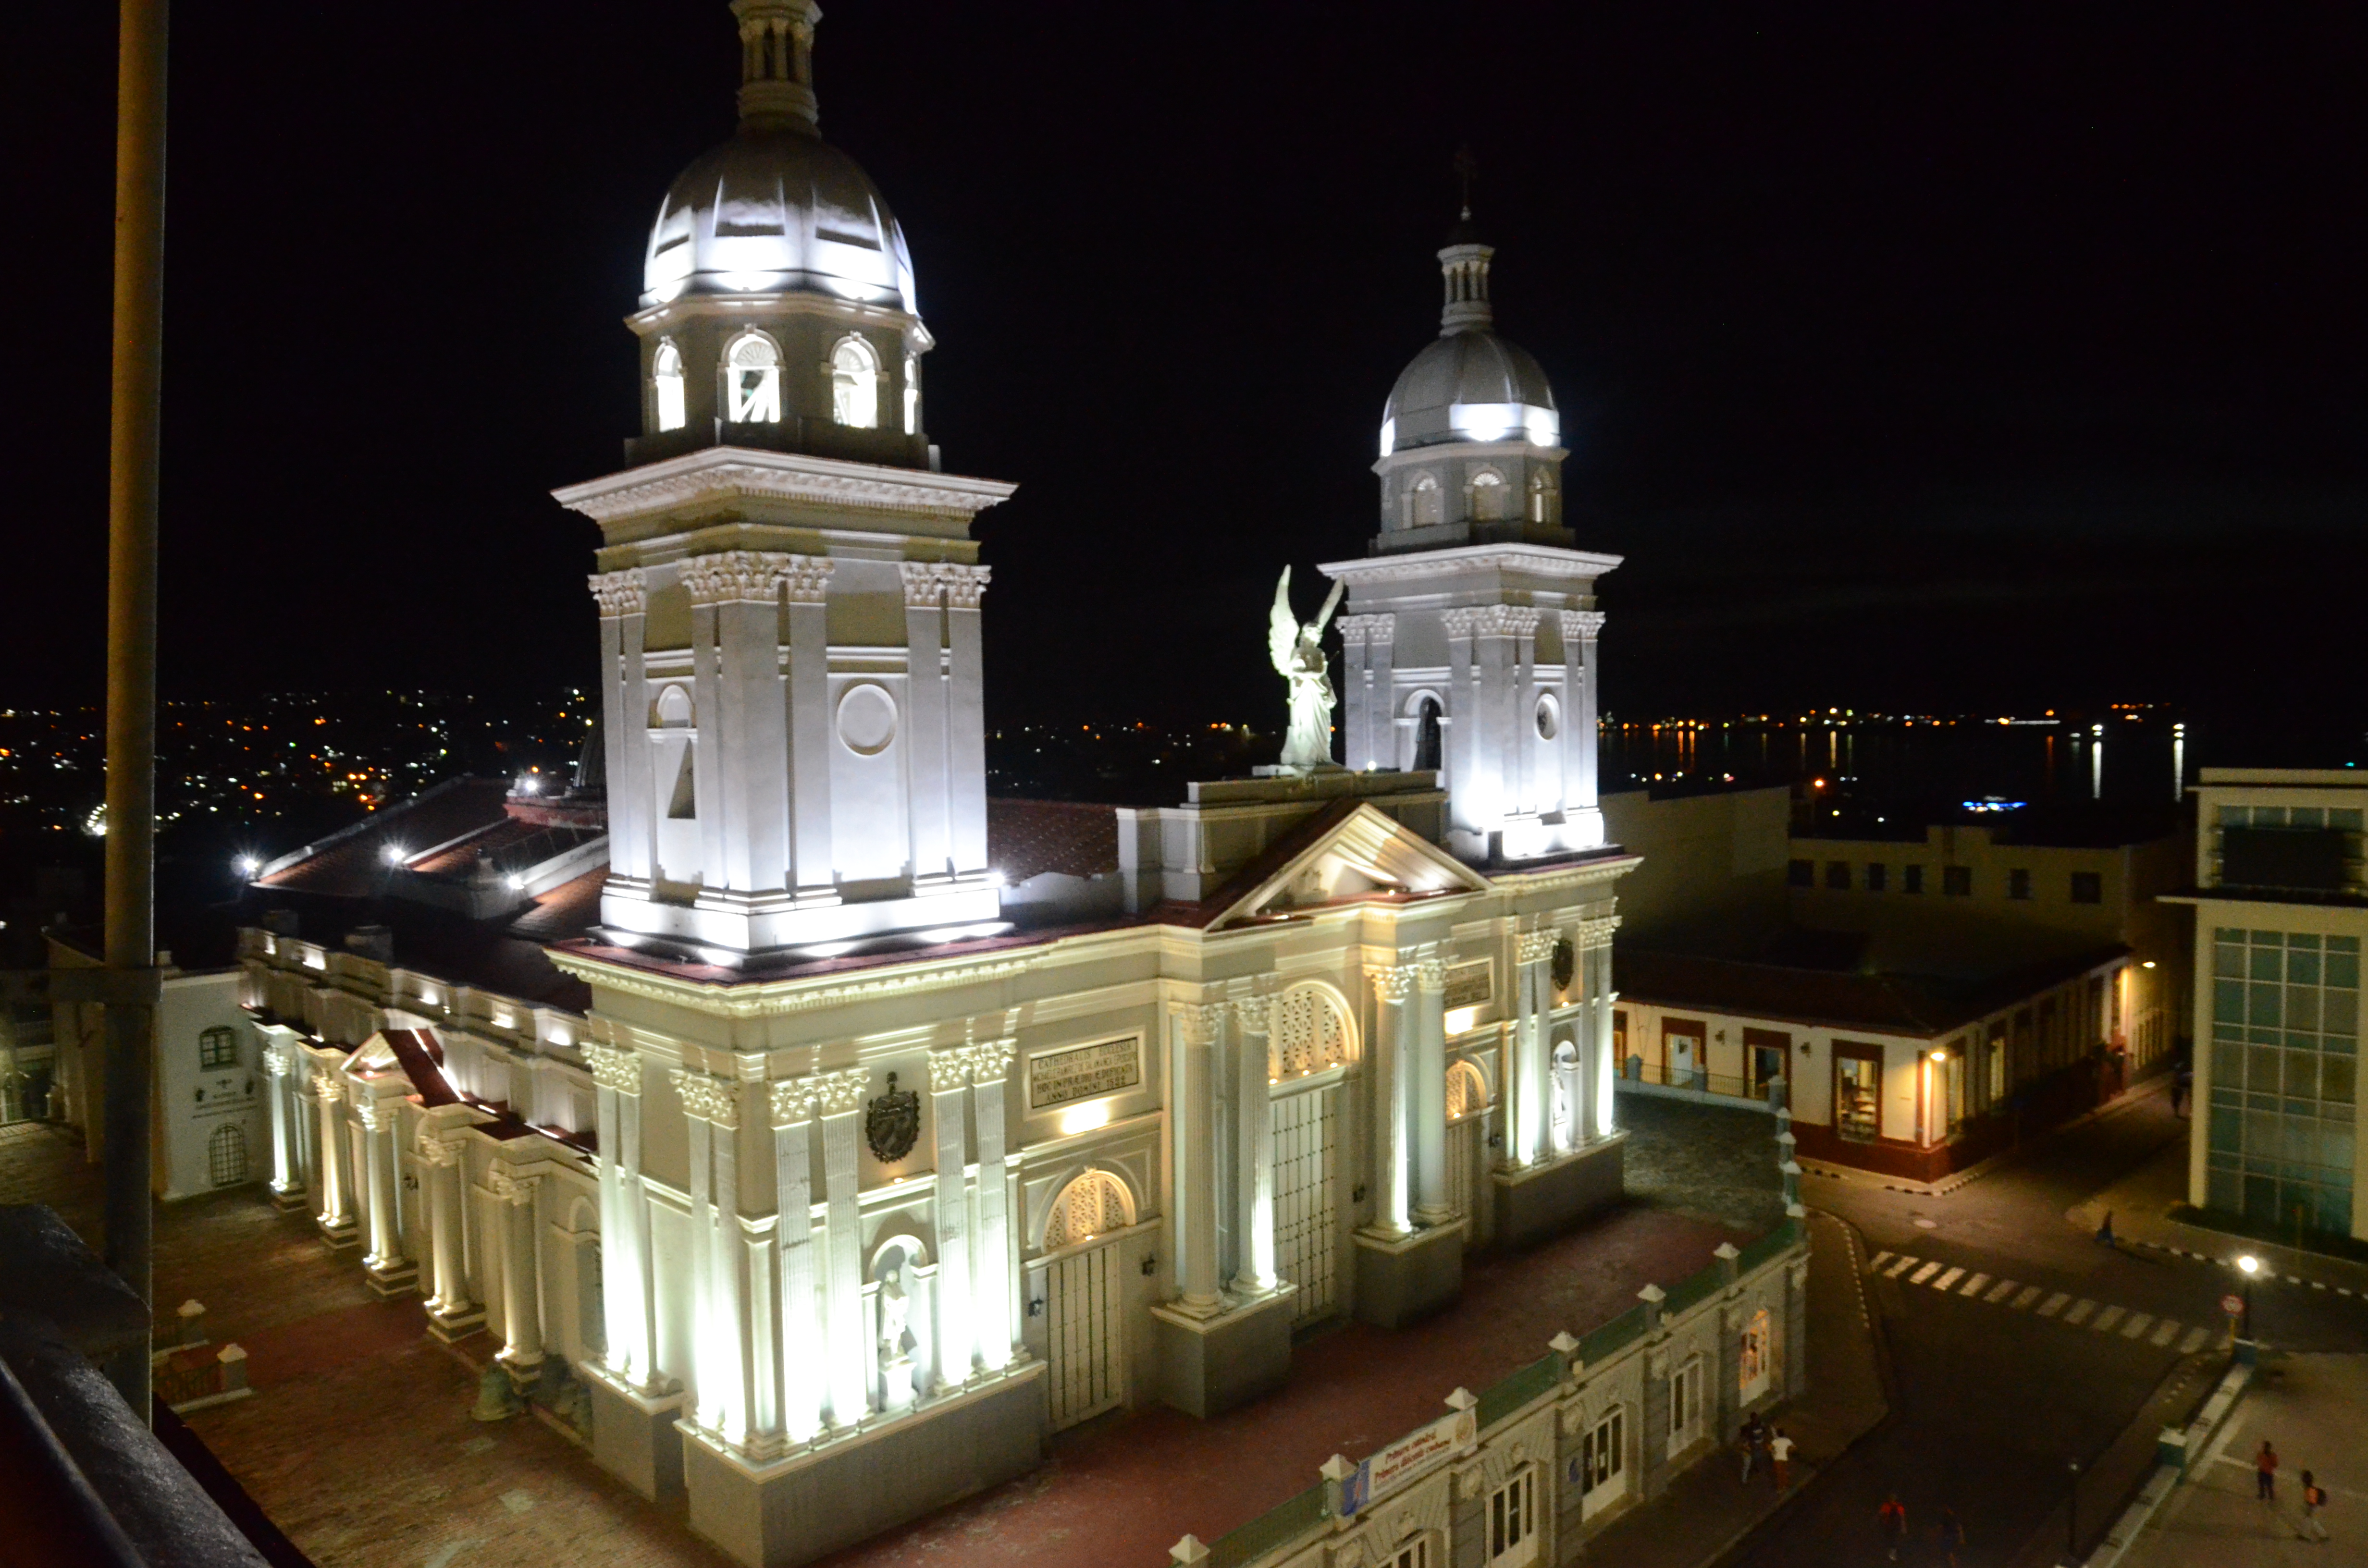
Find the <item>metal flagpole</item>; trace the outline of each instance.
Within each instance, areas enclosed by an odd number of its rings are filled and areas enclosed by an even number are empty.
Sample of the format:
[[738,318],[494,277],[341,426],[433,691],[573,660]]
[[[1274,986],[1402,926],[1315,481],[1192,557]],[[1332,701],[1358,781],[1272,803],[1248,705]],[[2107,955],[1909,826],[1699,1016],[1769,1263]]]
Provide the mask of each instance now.
[[[104,957],[108,971],[103,1137],[105,1262],[144,1300],[153,1303],[151,1162],[153,1022],[156,994],[154,955],[154,709],[167,0],[120,0],[109,503]],[[149,1345],[146,1337],[108,1364],[108,1374],[142,1422],[151,1418]]]

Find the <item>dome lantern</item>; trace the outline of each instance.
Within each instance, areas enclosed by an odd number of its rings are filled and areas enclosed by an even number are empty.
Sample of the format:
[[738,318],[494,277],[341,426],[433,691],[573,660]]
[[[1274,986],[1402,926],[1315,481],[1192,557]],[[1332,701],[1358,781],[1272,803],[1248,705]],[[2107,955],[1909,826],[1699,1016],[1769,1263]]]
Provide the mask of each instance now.
[[821,18],[820,7],[810,0],[734,0],[731,9],[738,22],[743,52],[743,79],[737,99],[742,122],[802,127],[811,134],[818,129],[817,101],[812,84],[812,51],[814,26]]

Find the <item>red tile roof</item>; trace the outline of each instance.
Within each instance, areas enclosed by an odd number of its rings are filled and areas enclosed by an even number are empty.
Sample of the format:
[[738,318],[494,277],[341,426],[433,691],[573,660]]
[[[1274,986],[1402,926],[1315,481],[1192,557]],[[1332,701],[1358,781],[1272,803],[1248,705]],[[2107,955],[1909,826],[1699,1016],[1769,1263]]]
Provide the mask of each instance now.
[[1946,1033],[2129,954],[2127,947],[2112,946],[2019,967],[1966,982],[1921,975],[1840,972],[1614,946],[1614,986],[1624,998],[1665,1006],[1725,1012],[1819,1026],[1926,1037]]

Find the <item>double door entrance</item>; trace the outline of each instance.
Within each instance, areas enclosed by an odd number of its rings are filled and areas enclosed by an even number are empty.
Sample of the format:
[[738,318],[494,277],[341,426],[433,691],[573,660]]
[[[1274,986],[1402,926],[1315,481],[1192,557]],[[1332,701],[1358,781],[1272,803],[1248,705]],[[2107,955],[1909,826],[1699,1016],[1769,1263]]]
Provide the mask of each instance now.
[[1106,1243],[1054,1259],[1044,1270],[1049,1344],[1048,1369],[1052,1425],[1057,1431],[1117,1406],[1122,1401],[1120,1245]]
[[1293,1307],[1294,1325],[1331,1315],[1337,1306],[1337,1108],[1341,1089],[1336,1085],[1281,1096],[1270,1103],[1276,1268],[1281,1277],[1300,1288]]

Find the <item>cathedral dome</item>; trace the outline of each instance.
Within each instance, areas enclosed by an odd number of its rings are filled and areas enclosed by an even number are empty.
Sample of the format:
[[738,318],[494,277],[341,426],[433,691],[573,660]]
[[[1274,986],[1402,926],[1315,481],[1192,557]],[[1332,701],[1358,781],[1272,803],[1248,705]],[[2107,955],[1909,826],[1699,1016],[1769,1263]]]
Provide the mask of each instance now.
[[750,119],[729,140],[698,159],[677,178],[663,200],[647,244],[642,302],[645,308],[699,293],[821,293],[833,299],[917,313],[912,267],[903,231],[861,165],[803,125]]
[[1542,369],[1529,353],[1484,326],[1448,332],[1426,346],[1400,375],[1384,407],[1382,453],[1444,442],[1487,442],[1524,439],[1536,446],[1550,447],[1559,444],[1559,418],[1551,388]]

